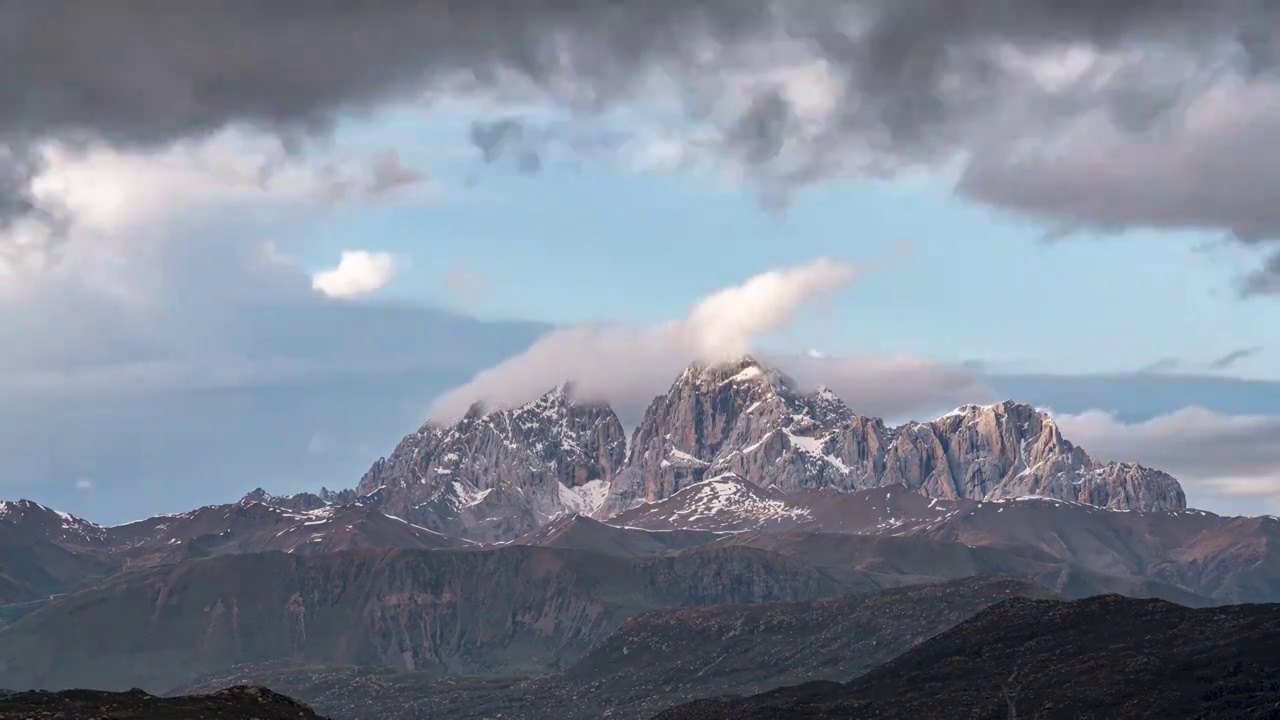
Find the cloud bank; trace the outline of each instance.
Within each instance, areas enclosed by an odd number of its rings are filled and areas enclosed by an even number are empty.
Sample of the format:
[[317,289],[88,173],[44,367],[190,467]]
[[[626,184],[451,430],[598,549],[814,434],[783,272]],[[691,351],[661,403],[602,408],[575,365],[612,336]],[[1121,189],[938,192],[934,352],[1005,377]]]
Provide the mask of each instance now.
[[[477,401],[491,407],[513,406],[533,399],[557,385],[570,380],[581,398],[608,401],[628,424],[634,423],[653,397],[663,393],[686,366],[693,362],[711,363],[729,360],[756,350],[758,342],[796,323],[806,311],[856,280],[856,267],[844,261],[820,258],[802,265],[771,270],[748,278],[743,283],[711,293],[694,304],[683,318],[647,326],[582,326],[558,330],[541,339],[524,352],[479,373],[468,382],[439,397],[427,414],[440,423],[458,419]],[[804,385],[827,384],[865,414],[895,417],[926,409],[937,409],[975,398],[982,390],[971,373],[915,358],[869,356],[838,358],[772,358]]]

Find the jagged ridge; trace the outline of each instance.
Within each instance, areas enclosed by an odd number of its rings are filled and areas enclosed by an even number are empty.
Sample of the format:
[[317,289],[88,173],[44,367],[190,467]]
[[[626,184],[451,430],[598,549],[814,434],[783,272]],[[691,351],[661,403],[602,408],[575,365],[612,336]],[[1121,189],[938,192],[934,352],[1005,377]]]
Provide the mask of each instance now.
[[1065,439],[1050,416],[1012,400],[988,406],[966,405],[934,421],[889,428],[881,419],[859,416],[828,388],[804,393],[790,377],[747,356],[731,363],[689,366],[665,394],[654,399],[628,443],[616,414],[605,404],[574,401],[570,386],[561,386],[525,406],[488,412],[478,406],[451,427],[429,423],[402,440],[391,455],[377,461],[355,489],[361,495],[381,494],[389,510],[432,529],[478,540],[507,540],[533,531],[555,517],[574,511],[606,519],[644,502],[655,502],[709,478],[733,475],[784,493],[829,488],[845,492],[897,484],[935,498],[988,500],[1024,496],[1041,496],[1119,510],[1185,509],[1185,495],[1174,477],[1133,463],[1102,463]]

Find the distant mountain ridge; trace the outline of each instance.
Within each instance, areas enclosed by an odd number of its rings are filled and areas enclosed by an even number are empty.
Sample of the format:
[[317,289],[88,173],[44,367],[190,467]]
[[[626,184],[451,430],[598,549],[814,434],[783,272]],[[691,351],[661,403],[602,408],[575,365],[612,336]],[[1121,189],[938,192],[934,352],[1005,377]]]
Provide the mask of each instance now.
[[966,405],[931,422],[889,427],[881,419],[858,416],[828,388],[802,393],[788,376],[748,356],[731,363],[689,366],[649,407],[628,441],[619,418],[606,403],[578,401],[568,384],[520,407],[487,412],[479,405],[449,427],[429,422],[403,439],[389,456],[377,460],[357,485],[352,497],[379,497],[382,508],[427,528],[479,541],[504,541],[526,534],[564,514],[581,513],[604,520],[646,503],[663,501],[684,488],[710,478],[734,476],[785,494],[826,488],[846,492],[899,484],[932,498],[981,500],[1037,495],[1120,510],[1185,509],[1187,500],[1179,483],[1168,474],[1132,463],[1100,462],[1066,440],[1048,414],[1011,401],[986,406]]
[[[270,551],[309,555],[340,550],[375,547],[432,549],[469,546],[471,541],[446,536],[386,514],[369,503],[329,504],[314,496],[273,497],[257,489],[237,503],[208,506],[176,515],[163,515],[107,528],[30,501],[0,502],[0,626],[15,616],[4,612],[4,606],[38,602],[60,594],[76,591],[126,569],[146,568],[210,556]],[[313,509],[289,509],[305,506]]]

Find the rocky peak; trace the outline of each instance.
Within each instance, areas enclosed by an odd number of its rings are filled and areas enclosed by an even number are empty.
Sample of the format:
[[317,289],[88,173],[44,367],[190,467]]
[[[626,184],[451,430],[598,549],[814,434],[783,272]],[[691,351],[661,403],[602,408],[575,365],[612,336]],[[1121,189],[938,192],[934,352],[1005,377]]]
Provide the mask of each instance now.
[[929,423],[914,423],[882,433],[880,438],[867,437],[868,443],[885,440],[883,478],[885,482],[899,482],[934,497],[991,500],[1011,497],[1040,496],[1126,510],[1168,510],[1185,508],[1185,495],[1176,480],[1162,472],[1127,463],[1103,463],[1065,439],[1049,414],[1011,400],[991,405],[965,405]]
[[331,503],[321,496],[328,493],[322,488],[322,495],[305,492],[299,493],[289,496],[278,496],[267,493],[264,489],[259,487],[245,494],[240,501],[240,505],[245,506],[257,503],[268,506],[299,512],[313,511],[327,506]]
[[898,483],[934,498],[984,500],[1037,495],[1119,509],[1176,509],[1185,507],[1185,497],[1177,481],[1163,473],[1131,464],[1099,462],[1064,438],[1052,417],[1028,405],[1007,401],[991,405],[965,405],[934,421],[889,428],[880,419],[855,416],[835,393],[824,387],[812,393],[800,392],[787,377],[749,357],[731,364],[687,369],[665,395],[654,400],[632,439],[626,485],[614,491],[606,507],[619,512],[641,500],[658,501],[706,478],[731,473],[761,486],[789,492],[825,487],[848,492]]
[[986,500],[1035,495],[1129,511],[1185,508],[1185,497],[1176,480],[1161,472],[1131,464],[1100,462],[1066,440],[1050,415],[1011,400],[991,405],[965,405],[933,421],[888,428],[881,419],[857,416],[829,387],[804,392],[789,376],[747,355],[732,362],[689,365],[663,394],[652,400],[628,445],[617,417],[608,406],[578,399],[571,384],[560,385],[521,407],[491,411],[478,404],[453,426],[428,424],[403,439],[391,455],[376,462],[353,493],[396,515],[432,529],[477,540],[506,540],[535,530],[558,516],[576,512],[602,520],[646,502],[660,501],[710,478],[734,476],[770,492],[792,493],[813,488],[849,492],[898,484],[932,498]]
[[749,355],[745,355],[735,360],[713,364],[695,363],[689,366],[675,383],[676,386],[691,383],[707,387],[717,386],[727,382],[756,385],[763,390],[778,392],[791,392],[795,390],[795,381],[777,369],[766,365]]
[[104,542],[105,529],[93,523],[64,512],[57,511],[30,500],[0,502],[0,525],[7,525],[23,534],[33,535],[51,541],[87,545],[96,545]]
[[479,405],[450,427],[429,423],[403,439],[391,455],[376,462],[356,488],[359,495],[381,494],[380,505],[392,513],[433,529],[470,535],[452,525],[481,503],[489,510],[519,517],[506,519],[510,533],[521,534],[568,510],[589,510],[604,494],[595,488],[609,484],[625,462],[626,436],[617,415],[607,405],[579,400],[571,384],[564,384],[519,407],[486,411]]
[[[791,489],[822,483],[824,446],[833,432],[854,415],[830,389],[804,394],[788,376],[748,356],[733,362],[709,366],[694,365],[687,369],[664,395],[654,400],[634,433],[629,454],[629,467],[639,473],[643,499],[651,501],[666,497],[713,474],[733,473],[754,479],[765,473],[762,484]],[[801,472],[799,465],[811,466]]]

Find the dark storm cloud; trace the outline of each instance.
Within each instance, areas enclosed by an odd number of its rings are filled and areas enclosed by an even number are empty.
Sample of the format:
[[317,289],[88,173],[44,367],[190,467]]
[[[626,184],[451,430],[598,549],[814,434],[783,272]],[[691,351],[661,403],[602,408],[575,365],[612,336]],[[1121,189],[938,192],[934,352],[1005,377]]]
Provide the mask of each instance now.
[[[774,41],[797,41],[828,62],[838,80],[834,109],[819,132],[793,144],[792,107],[774,90],[762,89],[736,122],[729,122],[722,150],[749,168],[787,161],[773,182],[796,185],[851,171],[891,174],[901,162],[945,160],[958,152],[1005,141],[1099,108],[1125,133],[1146,133],[1200,89],[1203,79],[1161,60],[1162,76],[1117,70],[1103,82],[1049,92],[1009,65],[1004,54],[1077,46],[1104,50],[1143,47],[1177,55],[1189,69],[1211,65],[1228,47],[1235,56],[1232,72],[1259,82],[1276,67],[1280,4],[1266,0],[969,0],[381,0],[226,0],[216,3],[180,3],[169,0],[0,0],[0,144],[16,148],[44,139],[99,139],[123,146],[152,146],[244,123],[302,138],[329,128],[340,114],[367,110],[388,99],[410,97],[465,74],[471,87],[500,91],[512,78],[580,108],[601,107],[635,92],[650,70],[663,69],[694,99],[690,112],[716,104],[719,77],[731,68],[769,64]],[[1022,171],[999,153],[966,180],[964,191],[979,199],[1084,225],[1186,225],[1228,228],[1267,243],[1280,236],[1280,227],[1251,195],[1231,204],[1217,197],[1169,208],[1144,198],[1138,188],[1110,194],[1115,200],[1049,202],[1036,196],[1079,184],[1071,177],[1021,189]],[[39,211],[22,182],[6,184],[0,210],[8,218]],[[526,148],[515,152],[519,166],[531,172],[543,162]],[[1257,293],[1275,289],[1274,274],[1264,273],[1249,286]],[[1001,121],[995,138],[981,135],[993,118]],[[477,138],[489,155],[498,136]],[[1135,209],[1106,207],[1106,202],[1127,203],[1131,194]],[[1245,177],[1230,185],[1257,194]]]
[[756,96],[735,125],[730,128],[726,138],[727,144],[751,166],[765,165],[778,156],[785,144],[787,127],[791,119],[791,109],[786,99],[777,91],[773,90]]
[[844,67],[884,123],[906,127],[944,119],[948,107],[939,88],[950,73],[961,72],[977,86],[995,68],[983,59],[997,42],[1032,48],[1076,42],[1106,47],[1130,40],[1168,41],[1190,45],[1245,37],[1258,65],[1273,62],[1275,3],[1244,0],[1218,2],[1083,0],[980,0],[958,3],[941,0],[517,0],[385,0],[381,2],[322,0],[228,0],[218,3],[175,3],[159,0],[46,1],[4,0],[0,5],[0,131],[12,138],[83,133],[122,143],[151,143],[211,131],[233,122],[252,122],[268,127],[323,128],[337,113],[422,89],[434,78],[453,71],[474,72],[482,84],[507,70],[549,88],[567,77],[600,102],[626,95],[653,63],[692,58],[711,38],[727,47],[726,58],[757,40],[790,36],[810,39],[825,56]]

